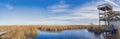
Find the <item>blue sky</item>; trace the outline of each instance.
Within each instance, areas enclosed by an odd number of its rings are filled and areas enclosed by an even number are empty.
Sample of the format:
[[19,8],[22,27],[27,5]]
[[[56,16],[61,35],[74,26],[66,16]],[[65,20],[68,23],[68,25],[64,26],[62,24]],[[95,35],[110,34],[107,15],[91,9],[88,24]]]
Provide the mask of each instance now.
[[93,23],[98,24],[98,14],[97,5],[103,4],[104,3],[108,3],[114,6],[115,8],[115,9],[119,10],[119,6],[120,2],[119,0],[0,0],[0,25],[26,25],[30,24],[41,25],[45,25],[43,24],[48,25],[75,25],[88,24],[92,22]]

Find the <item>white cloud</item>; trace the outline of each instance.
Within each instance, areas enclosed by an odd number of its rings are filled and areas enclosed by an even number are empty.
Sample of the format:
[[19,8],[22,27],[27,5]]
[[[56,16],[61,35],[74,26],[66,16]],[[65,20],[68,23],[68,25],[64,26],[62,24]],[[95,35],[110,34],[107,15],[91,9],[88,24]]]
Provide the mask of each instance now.
[[60,3],[53,5],[47,7],[49,8],[47,8],[50,13],[60,13],[68,11],[69,5],[65,4],[63,0],[61,1],[60,2]]
[[32,21],[28,20],[29,21],[21,20],[12,20],[10,21],[0,21],[0,25],[59,25],[70,24],[70,23],[63,21],[50,20],[46,20],[34,21],[36,20]]
[[[82,6],[84,7],[81,7],[81,6],[74,9],[70,11],[72,13],[66,16],[60,16],[62,17],[66,17],[69,16],[67,17],[73,19],[75,17],[75,18],[78,17],[80,19],[84,19],[88,18],[93,19],[97,19],[98,18],[98,14],[97,5],[99,4],[95,4],[95,1],[93,4],[93,1],[91,6],[91,3],[88,3]],[[73,18],[71,18],[72,16]]]
[[12,5],[8,4],[6,4],[5,7],[9,10],[13,10],[14,7]]
[[[120,7],[120,5],[119,5],[111,0],[103,0],[114,5],[118,7]],[[117,2],[117,1],[116,0],[116,2]]]
[[[97,19],[98,21],[98,16],[97,5],[99,5],[99,2],[93,2],[85,4],[81,7],[82,6],[78,7],[77,7],[73,9],[69,10],[69,13],[71,13],[63,16],[54,17],[46,18],[50,21],[47,21],[47,23],[55,22],[52,24],[88,24],[92,22],[93,22],[97,24],[96,22],[98,22]],[[95,20],[93,21],[86,21],[88,20]],[[84,23],[81,22],[84,20]],[[92,5],[91,6],[91,4],[92,4]],[[71,21],[72,21],[72,22],[71,23]],[[46,23],[46,22],[45,21],[45,23]]]
[[[26,21],[22,20],[18,20],[14,21],[16,20],[12,21],[8,21],[0,23],[1,25],[2,23],[9,24],[43,24],[47,25],[45,24],[50,25],[58,25],[71,24],[69,25],[76,24],[88,24],[92,22],[98,24],[98,12],[97,7],[98,5],[106,3],[105,1],[101,0],[97,1],[96,3],[96,1],[90,2],[87,3],[82,5],[82,6],[75,7],[74,9],[69,9],[70,5],[64,3],[66,2],[62,1],[58,4],[52,5],[47,8],[47,9],[49,12],[47,13],[51,12],[49,13],[56,13],[67,12],[70,14],[58,16],[53,17],[55,16],[48,18],[35,21],[26,20],[28,21],[24,20]],[[9,10],[10,8],[10,10],[14,8],[14,7],[9,4],[7,6]],[[120,10],[120,9],[117,8],[119,7],[115,8],[116,10]]]
[[[34,21],[26,20],[28,21],[24,20],[26,21],[22,20],[18,20],[14,21],[16,20],[12,21],[8,21],[0,23],[0,24],[4,23],[5,24],[22,24],[20,25],[29,24],[41,24],[54,25],[62,25],[67,24],[71,25],[76,24],[88,24],[92,22],[93,22],[97,24],[98,17],[97,6],[97,5],[101,3],[102,2],[97,2],[93,1],[95,2],[90,2],[85,4],[81,6],[76,7],[73,9],[69,9],[70,5],[64,3],[66,2],[62,1],[58,4],[52,5],[47,8],[49,14],[49,11],[51,13],[55,13],[68,12],[69,14],[62,16],[64,15],[52,17],[40,20]],[[14,7],[9,4],[6,6],[9,10],[12,10]],[[88,20],[90,21],[87,21]]]

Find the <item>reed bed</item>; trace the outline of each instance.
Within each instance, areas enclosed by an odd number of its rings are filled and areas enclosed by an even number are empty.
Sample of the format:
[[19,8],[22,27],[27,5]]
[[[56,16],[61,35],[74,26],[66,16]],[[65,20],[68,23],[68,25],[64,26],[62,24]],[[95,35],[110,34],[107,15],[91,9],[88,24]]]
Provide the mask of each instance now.
[[38,31],[37,27],[31,26],[0,26],[0,32],[8,31],[4,34],[5,35],[0,36],[0,39],[34,39],[38,32],[36,31]]
[[37,36],[38,32],[36,31],[41,30],[52,32],[56,32],[66,30],[80,29],[90,29],[95,30],[97,28],[101,28],[97,25],[91,25],[93,26],[89,25],[9,25],[7,26],[0,26],[0,32],[7,32],[3,35],[0,35],[0,39],[31,39],[32,38],[33,39]]
[[93,30],[102,28],[102,26],[94,25],[95,26],[87,25],[67,25],[57,26],[51,25],[53,26],[38,26],[38,29],[41,30],[53,32],[56,32],[66,30],[71,30],[80,29],[84,29]]

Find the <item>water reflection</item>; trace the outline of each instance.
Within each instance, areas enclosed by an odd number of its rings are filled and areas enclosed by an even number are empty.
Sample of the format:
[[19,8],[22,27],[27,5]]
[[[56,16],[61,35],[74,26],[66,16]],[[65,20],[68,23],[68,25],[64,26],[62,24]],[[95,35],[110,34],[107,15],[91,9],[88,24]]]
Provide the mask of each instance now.
[[60,32],[50,32],[42,31],[38,31],[39,33],[37,37],[35,38],[38,39],[100,39],[102,37],[98,36],[97,36],[93,33],[92,33],[85,29],[81,29],[83,30],[68,30]]

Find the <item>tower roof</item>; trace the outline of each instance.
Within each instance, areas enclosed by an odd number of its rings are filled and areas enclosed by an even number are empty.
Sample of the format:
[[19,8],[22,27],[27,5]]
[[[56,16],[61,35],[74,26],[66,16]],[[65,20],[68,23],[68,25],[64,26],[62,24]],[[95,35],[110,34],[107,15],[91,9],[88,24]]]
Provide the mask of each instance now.
[[108,10],[112,10],[112,6],[109,4],[101,4],[103,5],[98,5],[98,9],[103,11]]

